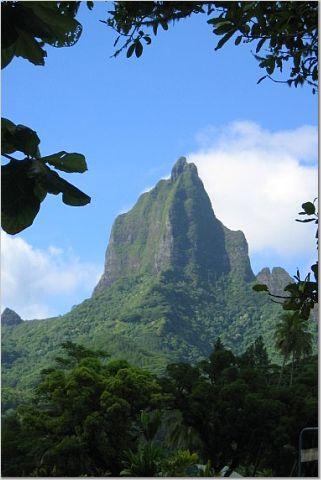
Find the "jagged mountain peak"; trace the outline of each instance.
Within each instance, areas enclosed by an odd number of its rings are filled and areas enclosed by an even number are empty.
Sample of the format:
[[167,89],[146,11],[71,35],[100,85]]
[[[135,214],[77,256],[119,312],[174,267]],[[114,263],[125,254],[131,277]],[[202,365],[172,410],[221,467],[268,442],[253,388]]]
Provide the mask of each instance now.
[[286,270],[281,267],[273,267],[271,270],[269,267],[265,267],[257,274],[256,279],[258,283],[267,285],[271,293],[275,295],[284,295],[284,290],[285,286],[294,281],[291,277]]
[[249,262],[247,241],[241,231],[234,232],[226,228],[215,216],[210,200],[198,175],[196,166],[192,163],[188,163],[185,157],[181,157],[173,166],[170,179],[159,181],[154,188],[140,197],[134,207],[128,212],[117,217],[112,229],[106,255],[104,272],[94,292],[96,294],[119,279],[144,274],[156,275],[170,269],[179,275],[210,279],[214,279],[233,270],[250,282],[254,277]]
[[19,315],[13,310],[9,308],[5,308],[1,315],[1,325],[5,325],[12,326],[17,325],[23,322],[23,321]]
[[197,176],[198,176],[197,167],[192,163],[188,163],[186,157],[180,157],[176,162],[173,167],[171,173],[171,179],[172,181],[176,181],[181,174],[186,171],[192,172],[193,173]]

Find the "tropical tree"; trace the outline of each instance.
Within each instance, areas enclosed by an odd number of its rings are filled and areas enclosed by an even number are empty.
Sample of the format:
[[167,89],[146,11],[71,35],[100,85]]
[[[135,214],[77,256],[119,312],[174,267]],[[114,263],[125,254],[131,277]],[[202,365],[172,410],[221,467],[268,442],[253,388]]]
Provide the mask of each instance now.
[[41,381],[35,392],[34,400],[27,405],[19,407],[13,416],[5,420],[2,440],[6,444],[3,454],[4,474],[9,473],[15,476],[72,476],[89,475],[94,476],[119,475],[122,463],[122,452],[126,449],[134,448],[134,438],[132,434],[132,427],[138,420],[141,410],[152,407],[156,404],[160,389],[154,377],[146,371],[133,367],[123,361],[110,361],[106,363],[101,360],[102,352],[91,351],[86,348],[68,342],[64,347],[65,357],[58,357],[58,365],[43,371]]
[[[303,427],[316,425],[318,400],[317,379],[317,358],[310,356],[302,359],[298,366],[296,380],[290,388],[279,387],[270,381],[256,381],[262,378],[261,362],[256,362],[251,366],[249,357],[235,356],[231,367],[229,355],[225,355],[225,369],[222,360],[222,350],[227,350],[219,341],[220,361],[219,375],[212,381],[207,372],[206,362],[191,368],[172,365],[158,381],[144,370],[132,367],[124,360],[106,360],[101,353],[66,341],[64,348],[65,355],[59,357],[57,364],[43,372],[42,380],[34,392],[34,397],[16,410],[6,413],[3,419],[2,438],[2,473],[6,476],[120,476],[218,476],[224,466],[224,477],[239,468],[247,475],[254,476],[268,468],[271,476],[285,477],[294,472],[299,432]],[[182,423],[185,432],[189,430],[196,433],[197,441],[188,446],[169,443],[167,432],[170,421]],[[296,355],[304,356],[308,349],[297,346]],[[258,357],[263,358],[261,344]],[[269,368],[264,375],[271,375]],[[257,350],[249,347],[249,353]]]
[[218,338],[215,343],[212,352],[207,360],[200,362],[200,366],[203,372],[207,374],[210,380],[214,384],[218,384],[222,378],[223,373],[229,368],[229,372],[235,371],[236,365],[236,359],[234,355],[231,350],[227,349],[223,344],[220,338]]
[[164,449],[154,441],[161,424],[162,415],[161,411],[157,410],[152,412],[142,411],[136,425],[134,426],[136,450],[128,449],[123,452],[123,464],[125,468],[120,472],[120,476],[149,477],[158,476],[161,469],[160,465],[165,455]]
[[170,448],[183,449],[190,449],[198,451],[201,447],[202,443],[196,430],[191,426],[185,424],[182,414],[180,410],[171,410],[164,416],[164,420],[166,431],[166,442]]
[[192,453],[188,450],[178,450],[167,457],[162,463],[161,472],[161,476],[166,477],[181,477],[190,476],[198,472],[197,464],[199,463],[199,458],[196,452]]
[[181,477],[190,476],[192,472],[194,475],[199,473],[199,469],[197,465],[199,458],[196,453],[192,453],[188,450],[178,450],[170,454],[162,447],[152,442],[148,442],[144,444],[140,444],[136,452],[129,450],[124,453],[126,460],[124,461],[125,469],[121,471],[120,476],[143,477]]
[[158,476],[160,469],[161,462],[164,457],[164,450],[160,446],[155,444],[152,442],[147,442],[147,443],[139,445],[137,451],[128,450],[123,453],[125,458],[124,463],[125,468],[121,471],[120,476],[140,477],[151,477]]
[[311,353],[312,349],[312,335],[308,328],[309,326],[307,322],[303,320],[297,313],[292,314],[284,314],[280,323],[277,325],[275,333],[276,347],[283,357],[283,363],[280,374],[279,383],[280,384],[285,365],[290,356],[292,356],[291,365],[290,384],[292,386],[294,365],[295,361],[299,362],[301,358]]
[[241,357],[241,362],[247,365],[260,369],[264,372],[266,372],[270,364],[270,362],[266,348],[263,341],[263,336],[258,336],[254,343],[250,345]]

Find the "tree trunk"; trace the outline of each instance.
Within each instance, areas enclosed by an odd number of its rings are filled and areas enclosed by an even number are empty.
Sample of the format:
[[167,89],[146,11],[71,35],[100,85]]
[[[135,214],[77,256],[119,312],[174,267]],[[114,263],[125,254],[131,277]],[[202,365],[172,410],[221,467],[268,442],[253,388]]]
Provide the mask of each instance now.
[[282,365],[280,374],[278,384],[279,387],[280,385],[283,373],[284,367],[285,367],[286,359],[288,357],[284,356],[283,360],[283,364]]
[[292,386],[293,378],[294,362],[294,352],[292,352],[292,358],[291,369],[290,382],[290,386]]
[[261,460],[260,455],[262,446],[262,442],[261,441],[257,452],[256,459],[253,472],[252,473],[252,477],[255,477],[256,472],[259,466]]

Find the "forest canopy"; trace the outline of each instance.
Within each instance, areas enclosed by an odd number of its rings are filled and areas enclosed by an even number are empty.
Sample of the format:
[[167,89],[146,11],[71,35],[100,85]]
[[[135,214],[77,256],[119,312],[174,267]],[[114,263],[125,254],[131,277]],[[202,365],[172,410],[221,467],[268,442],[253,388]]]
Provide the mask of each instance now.
[[215,476],[225,468],[223,477],[236,470],[245,476],[290,476],[297,471],[297,453],[299,433],[303,427],[317,425],[317,359],[310,355],[282,368],[270,362],[262,340],[258,338],[242,355],[236,356],[218,339],[210,356],[197,364],[179,363],[168,365],[165,373],[158,377],[123,360],[109,360],[104,352],[91,350],[69,342],[63,343],[64,355],[56,359],[56,364],[42,372],[42,378],[29,401],[14,410],[8,410],[3,419],[2,473],[7,476]]

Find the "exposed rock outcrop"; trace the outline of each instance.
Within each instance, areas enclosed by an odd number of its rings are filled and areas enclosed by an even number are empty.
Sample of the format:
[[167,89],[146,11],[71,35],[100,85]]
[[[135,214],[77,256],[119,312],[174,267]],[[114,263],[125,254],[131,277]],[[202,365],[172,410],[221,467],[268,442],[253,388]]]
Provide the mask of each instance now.
[[264,268],[257,274],[256,279],[258,283],[267,285],[270,292],[274,295],[286,296],[286,292],[284,292],[285,286],[294,281],[288,273],[283,268],[279,267],[274,267],[271,271],[268,267]]
[[5,308],[1,315],[1,325],[15,326],[23,322],[23,321],[19,315],[14,311],[9,308]]

